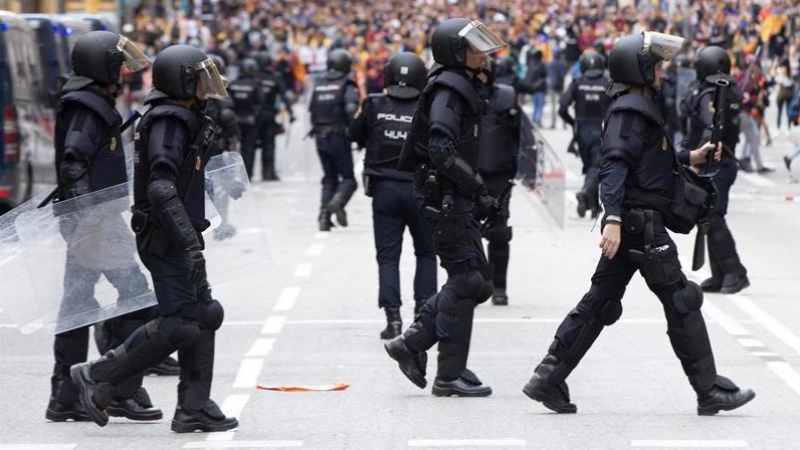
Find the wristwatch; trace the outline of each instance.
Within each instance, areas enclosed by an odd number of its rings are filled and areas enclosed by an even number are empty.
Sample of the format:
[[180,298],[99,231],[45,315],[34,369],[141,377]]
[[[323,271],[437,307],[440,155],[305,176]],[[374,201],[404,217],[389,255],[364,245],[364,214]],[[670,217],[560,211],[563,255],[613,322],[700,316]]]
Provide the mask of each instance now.
[[606,216],[604,221],[607,225],[607,223],[613,223],[619,224],[623,223],[621,217],[614,215],[609,215],[607,216]]

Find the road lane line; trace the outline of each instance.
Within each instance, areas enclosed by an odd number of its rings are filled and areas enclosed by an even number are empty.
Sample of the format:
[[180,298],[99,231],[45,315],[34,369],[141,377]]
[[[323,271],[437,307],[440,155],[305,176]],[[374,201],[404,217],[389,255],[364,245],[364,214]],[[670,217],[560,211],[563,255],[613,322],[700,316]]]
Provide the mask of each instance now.
[[316,239],[326,239],[330,234],[330,232],[316,232],[315,236],[313,237]]
[[771,361],[766,363],[775,374],[777,375],[795,391],[800,396],[800,374],[792,368],[788,362],[784,361]]
[[233,385],[234,388],[244,388],[255,389],[256,384],[264,363],[264,359],[244,359],[241,364]]
[[[231,394],[226,397],[221,406],[222,411],[229,417],[241,418],[242,412],[250,397],[249,395],[235,394]],[[233,431],[209,433],[205,441],[232,441],[235,435],[235,430]]]
[[741,294],[726,295],[729,300],[762,325],[775,336],[791,348],[800,355],[800,338],[781,322],[772,316],[750,299]]
[[263,324],[261,330],[261,334],[279,334],[282,330],[287,320],[286,316],[269,316]]
[[526,440],[506,438],[504,439],[413,439],[408,442],[409,447],[526,447]]
[[313,266],[312,264],[308,263],[300,263],[296,268],[293,275],[295,277],[301,277],[305,278],[310,276]]
[[266,356],[272,349],[276,340],[272,338],[260,338],[255,340],[255,341],[245,356],[248,357],[253,357]]
[[184,449],[215,449],[238,448],[298,448],[303,446],[303,441],[295,441],[287,440],[283,441],[277,440],[269,441],[263,440],[265,441],[201,441],[189,442],[183,446]]
[[76,448],[79,444],[0,444],[0,450],[72,450]]
[[722,448],[743,448],[748,446],[746,441],[738,440],[631,440],[631,447],[685,447]]
[[308,256],[317,256],[321,254],[323,250],[325,245],[322,243],[312,243],[309,247],[305,254]]
[[[311,320],[282,320],[282,325],[361,325],[386,324],[386,320],[374,319],[309,319]],[[475,323],[498,324],[530,324],[553,323],[557,324],[562,322],[564,318],[520,318],[516,319],[508,318],[478,318],[473,320]],[[249,326],[261,326],[271,330],[274,325],[263,321],[224,321],[222,327]],[[664,318],[645,319],[625,319],[623,318],[614,324],[628,324],[632,325],[641,324],[665,324],[666,322]],[[736,323],[741,324],[756,323],[752,320],[738,320],[732,319]],[[708,323],[718,323],[712,318],[706,321]],[[265,332],[261,331],[264,334],[272,334]],[[748,331],[743,335],[749,335]],[[703,310],[705,313],[706,304]],[[283,319],[286,317],[280,316]]]
[[737,340],[743,347],[748,348],[761,348],[765,347],[764,343],[761,341],[757,339],[749,338],[741,338]]
[[703,314],[708,316],[729,334],[735,336],[747,336],[751,334],[748,331],[734,319],[711,302],[705,302],[702,307]]
[[295,286],[285,287],[284,289],[279,297],[277,302],[274,308],[274,311],[288,311],[292,309],[299,295],[301,288]]

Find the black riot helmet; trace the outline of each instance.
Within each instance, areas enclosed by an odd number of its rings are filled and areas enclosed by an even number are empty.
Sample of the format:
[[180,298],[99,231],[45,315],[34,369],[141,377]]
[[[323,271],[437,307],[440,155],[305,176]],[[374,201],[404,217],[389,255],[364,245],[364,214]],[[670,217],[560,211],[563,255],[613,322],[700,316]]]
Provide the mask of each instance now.
[[617,41],[609,54],[608,63],[611,78],[615,81],[627,84],[642,86],[652,86],[656,80],[655,67],[659,61],[668,61],[675,57],[682,47],[684,39],[680,37],[654,32],[644,31],[640,34],[624,36]]
[[271,54],[267,51],[259,51],[255,53],[254,57],[260,66],[262,71],[266,71],[272,67],[273,61]]
[[470,21],[464,18],[455,18],[443,21],[436,28],[431,39],[431,45],[434,61],[444,66],[457,69],[466,67],[466,54],[468,46],[479,52],[490,54],[502,48],[507,45],[479,21]]
[[731,67],[731,63],[730,58],[723,48],[716,46],[708,46],[699,51],[695,59],[694,65],[697,75],[697,80],[705,80],[708,76],[722,74],[730,75]]
[[114,85],[118,83],[121,69],[123,63],[130,71],[136,71],[146,68],[149,64],[149,60],[136,45],[125,37],[109,31],[93,31],[84,35],[76,42],[71,54],[72,74],[87,78],[104,85]]
[[[196,47],[188,45],[173,45],[160,52],[153,63],[153,88],[171,98],[188,100],[196,98],[203,100],[210,98],[227,99],[227,93],[223,80],[216,65],[204,52]],[[199,90],[200,96],[196,95]],[[151,94],[150,98],[156,97]]]
[[597,78],[603,75],[606,64],[605,57],[596,51],[586,51],[580,58],[580,67],[582,74],[590,78]]
[[328,56],[327,61],[327,70],[339,72],[345,75],[350,74],[352,63],[352,59],[350,55],[346,50],[340,48],[331,51]]
[[251,58],[245,58],[241,63],[241,71],[244,76],[249,77],[253,77],[257,75],[259,71],[259,64],[255,59]]
[[416,54],[408,52],[401,52],[391,58],[385,68],[385,85],[389,96],[404,99],[413,99],[418,97],[427,84],[427,70],[424,63]]

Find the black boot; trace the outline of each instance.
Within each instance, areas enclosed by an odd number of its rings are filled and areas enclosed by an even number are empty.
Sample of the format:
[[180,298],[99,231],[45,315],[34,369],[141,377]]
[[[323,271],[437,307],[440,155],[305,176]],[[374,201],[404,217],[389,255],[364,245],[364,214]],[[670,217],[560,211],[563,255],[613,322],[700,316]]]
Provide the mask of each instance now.
[[576,192],[577,206],[577,212],[579,217],[583,218],[589,208],[588,201],[588,197],[586,193],[582,191]]
[[188,433],[196,431],[209,432],[219,432],[228,431],[238,427],[238,422],[236,418],[230,417],[226,417],[213,400],[208,400],[203,408],[195,413],[177,406],[171,425],[172,432],[181,433]]
[[559,359],[551,355],[547,355],[540,364],[536,367],[534,375],[523,388],[523,393],[531,399],[541,403],[549,409],[557,413],[576,413],[577,409],[576,405],[570,402],[569,390],[565,380],[553,385],[549,380],[550,374],[555,370],[560,363]]
[[425,304],[426,300],[425,299],[421,299],[419,300],[415,300],[414,313],[414,317],[416,318],[419,314]]
[[180,368],[177,360],[176,360],[170,356],[160,362],[148,368],[144,373],[144,375],[167,376],[178,376],[180,373]]
[[732,294],[737,293],[742,290],[750,286],[749,280],[746,275],[740,275],[732,273],[727,273],[724,278],[721,285],[720,292],[724,294]]
[[710,293],[718,293],[722,285],[722,281],[717,279],[713,277],[711,277],[701,282],[700,286],[703,292]]
[[728,411],[736,409],[744,405],[755,398],[755,392],[749,389],[743,391],[730,380],[724,376],[717,375],[712,388],[701,392],[697,391],[698,405],[697,411],[699,415],[709,416],[714,415],[720,411]]
[[423,389],[427,386],[427,382],[425,378],[427,362],[427,356],[426,352],[412,352],[407,346],[405,342],[405,337],[401,335],[385,343],[384,348],[391,358],[398,362],[399,368],[408,379],[417,386]]
[[385,340],[390,339],[394,339],[402,333],[402,320],[399,308],[384,307],[387,323],[386,327],[380,334],[380,338]]
[[[107,405],[106,401],[110,399],[113,388],[109,383],[100,383],[91,376],[91,367],[92,363],[87,362],[78,364],[71,367],[70,372],[72,381],[78,388],[80,392],[80,401],[87,413],[90,419],[103,428],[108,422],[108,416],[104,410]],[[101,400],[99,405],[95,399]]]
[[150,421],[162,419],[163,415],[161,410],[153,406],[151,401],[147,392],[143,387],[139,387],[133,396],[127,399],[113,401],[106,409],[107,415],[115,417],[122,417],[136,421]]
[[444,380],[438,377],[435,380],[432,390],[433,395],[439,397],[447,397],[451,396],[464,397],[486,397],[491,395],[492,391],[491,387],[484,385],[472,371],[466,369],[458,379],[450,381]]
[[347,214],[344,208],[347,200],[344,194],[337,192],[326,206],[328,211],[332,212],[336,217],[336,221],[340,226],[344,227],[348,227]]
[[505,306],[508,305],[508,297],[504,288],[495,288],[492,297],[492,304],[495,305]]
[[[79,421],[89,421],[91,420],[78,399],[66,393],[62,395],[61,390],[69,376],[68,369],[59,363],[55,363],[54,370],[51,380],[51,394],[45,415],[46,419],[55,422],[63,422],[68,420]],[[72,398],[75,398],[73,402]]]
[[318,219],[319,227],[319,231],[327,232],[331,230],[334,226],[331,220],[331,213],[326,209],[328,208],[322,207]]

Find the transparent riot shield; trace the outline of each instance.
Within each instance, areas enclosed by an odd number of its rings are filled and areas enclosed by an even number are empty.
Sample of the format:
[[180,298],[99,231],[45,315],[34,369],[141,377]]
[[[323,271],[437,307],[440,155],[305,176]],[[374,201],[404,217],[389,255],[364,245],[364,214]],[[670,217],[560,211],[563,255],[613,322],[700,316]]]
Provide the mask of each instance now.
[[[7,290],[32,293],[32,302],[14,302],[12,317],[18,317],[21,330],[36,328],[22,325],[39,323],[51,332],[59,333],[131,312],[156,304],[149,274],[138,257],[134,235],[130,230],[131,185],[124,184],[20,214],[15,224],[19,235],[19,248],[17,254],[29,277],[13,280]],[[211,226],[204,235],[209,284],[221,283],[269,268],[270,257],[265,233],[240,156],[227,154],[210,159],[206,177],[208,198],[207,205]]]
[[565,220],[565,205],[566,167],[539,131],[534,128],[527,117],[523,116],[517,177],[520,184],[531,190],[534,203],[543,215],[551,218],[559,228],[564,228]]

